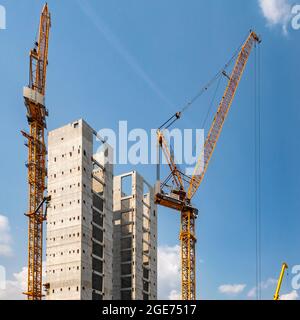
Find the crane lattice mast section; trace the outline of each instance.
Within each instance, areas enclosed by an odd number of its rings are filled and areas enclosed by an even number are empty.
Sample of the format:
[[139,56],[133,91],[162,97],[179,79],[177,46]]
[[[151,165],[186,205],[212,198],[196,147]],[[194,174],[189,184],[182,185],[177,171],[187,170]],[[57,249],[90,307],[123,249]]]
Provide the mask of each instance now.
[[29,86],[24,88],[23,93],[27,110],[27,118],[29,126],[29,133],[22,131],[22,133],[27,139],[26,144],[28,148],[28,161],[26,165],[28,170],[29,199],[27,216],[28,218],[28,285],[26,294],[29,300],[42,300],[42,265],[43,243],[43,223],[46,218],[46,214],[45,201],[46,205],[50,198],[45,197],[47,171],[46,170],[46,150],[45,141],[46,119],[48,112],[45,106],[46,74],[48,61],[48,49],[49,33],[51,25],[51,19],[47,4],[43,8],[40,21],[38,41],[30,52],[30,65]]
[[[191,201],[198,189],[204,177],[217,142],[222,131],[223,125],[231,106],[238,86],[245,68],[252,49],[255,43],[260,43],[260,39],[255,32],[251,31],[247,39],[241,48],[230,76],[224,73],[228,79],[228,83],[208,134],[202,151],[196,164],[192,177],[188,177],[181,172],[176,164],[169,146],[161,127],[157,132],[158,140],[158,146],[163,151],[171,172],[166,181],[161,184],[159,180],[159,167],[158,170],[158,182],[156,186],[155,202],[160,205],[177,210],[181,212],[181,229],[180,233],[181,251],[181,288],[182,300],[196,300],[196,260],[195,249],[196,241],[195,226],[198,210],[191,205]],[[175,183],[175,188],[169,193],[163,190],[171,176]],[[175,114],[172,118],[163,125],[168,124],[168,128],[173,123],[181,117],[180,112]],[[186,189],[185,182],[189,183]]]

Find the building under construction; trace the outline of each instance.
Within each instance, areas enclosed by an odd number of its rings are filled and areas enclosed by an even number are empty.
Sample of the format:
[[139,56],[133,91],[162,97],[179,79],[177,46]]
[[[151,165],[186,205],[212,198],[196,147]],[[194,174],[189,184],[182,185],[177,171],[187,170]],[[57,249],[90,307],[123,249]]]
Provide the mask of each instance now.
[[[157,224],[156,205],[167,207],[180,213],[181,275],[181,292],[182,300],[196,300],[196,221],[198,210],[193,204],[193,200],[204,178],[235,96],[252,50],[258,50],[261,39],[252,29],[245,40],[226,64],[182,109],[178,111],[157,130],[158,161],[156,186],[155,190],[135,171],[114,178],[113,151],[109,146],[99,153],[94,153],[94,137],[99,138],[96,132],[84,120],[79,120],[49,133],[48,172],[46,168],[46,160],[47,150],[45,142],[46,119],[48,113],[45,103],[49,35],[51,23],[50,14],[46,3],[41,15],[38,41],[30,52],[30,81],[23,93],[27,110],[27,117],[30,133],[22,132],[27,139],[26,144],[28,148],[28,164],[29,207],[27,215],[29,219],[28,230],[28,288],[26,294],[30,300],[42,300],[43,222],[47,220],[47,280],[45,284],[48,299],[157,299]],[[174,147],[166,138],[165,133],[202,94],[223,77],[227,84],[209,130],[192,175],[187,176],[177,164],[173,152]],[[260,70],[259,60],[255,54],[255,111],[258,107],[257,96]],[[170,170],[165,177],[161,176],[160,167],[163,154]],[[258,204],[259,192],[256,191],[257,215],[259,215]],[[131,181],[126,187],[123,183],[129,176]],[[256,170],[256,177],[259,182],[259,170]],[[257,232],[257,244],[260,238]],[[275,296],[279,297],[279,288]]]
[[[107,145],[102,151],[94,154],[94,140],[96,133],[84,120],[79,120],[48,133],[48,191],[51,196],[51,205],[48,210],[47,229],[46,262],[47,267],[46,276],[47,299],[76,299],[91,300],[114,299],[156,299],[157,293],[157,275],[156,212],[153,189],[138,173],[134,172],[119,176],[113,177],[113,149]],[[122,181],[131,178],[126,188]]]
[[114,230],[113,234],[114,242],[114,259],[113,263],[114,267],[113,297],[118,300],[155,300],[157,297],[157,223],[156,206],[154,203],[154,192],[152,187],[136,171],[114,177],[114,190],[113,194],[114,208]]

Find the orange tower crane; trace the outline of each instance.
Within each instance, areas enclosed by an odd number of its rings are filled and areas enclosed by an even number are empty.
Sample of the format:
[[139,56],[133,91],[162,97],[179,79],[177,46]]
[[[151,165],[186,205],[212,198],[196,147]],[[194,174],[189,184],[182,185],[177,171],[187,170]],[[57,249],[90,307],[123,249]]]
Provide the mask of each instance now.
[[[157,130],[158,146],[158,156],[157,181],[155,189],[155,202],[160,205],[179,211],[181,214],[181,228],[180,232],[181,252],[181,288],[182,300],[196,300],[196,267],[195,246],[196,242],[195,225],[195,221],[197,217],[198,211],[191,203],[192,198],[196,193],[204,177],[217,142],[222,131],[223,125],[233,101],[238,86],[245,68],[252,49],[255,43],[260,43],[260,39],[255,32],[251,31],[247,39],[241,48],[237,57],[234,67],[229,77],[224,70],[222,74],[228,78],[228,83],[224,94],[222,98],[212,124],[205,141],[204,147],[197,162],[192,176],[187,176],[181,171],[174,158],[173,153],[165,135],[164,131],[177,120],[181,117],[181,112],[178,112],[165,123],[161,128]],[[161,158],[160,151],[161,149],[167,161],[170,171],[170,173],[162,184],[160,180],[160,167]],[[171,187],[167,184],[172,178],[173,182]]]
[[46,209],[50,198],[45,196],[47,171],[46,170],[46,149],[45,142],[46,118],[48,114],[45,104],[46,75],[48,60],[48,45],[51,20],[47,4],[44,5],[40,19],[38,42],[35,43],[35,47],[30,52],[30,65],[29,86],[24,88],[23,93],[27,110],[27,118],[29,126],[29,133],[22,131],[27,140],[26,145],[28,148],[28,161],[26,165],[28,170],[29,201],[27,214],[28,220],[28,286],[26,294],[29,300],[42,300],[42,265],[43,243],[43,223],[46,218]]

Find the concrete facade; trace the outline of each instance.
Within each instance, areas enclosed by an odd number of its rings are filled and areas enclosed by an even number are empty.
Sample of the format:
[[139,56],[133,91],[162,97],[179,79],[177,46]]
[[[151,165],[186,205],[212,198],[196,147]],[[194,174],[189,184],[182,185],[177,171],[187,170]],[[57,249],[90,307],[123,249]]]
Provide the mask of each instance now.
[[[79,120],[48,133],[48,193],[51,197],[51,201],[47,216],[46,253],[46,300],[99,300],[122,299],[153,300],[157,299],[157,219],[153,188],[137,172],[132,172],[119,176],[113,177],[113,149],[108,146],[101,152],[94,154],[94,147],[95,131],[83,120]],[[123,181],[129,178],[130,182],[127,186],[123,186]]]
[[86,122],[80,120],[48,133],[48,192],[51,197],[51,205],[48,211],[46,249],[46,269],[47,299],[52,300],[74,299],[91,300],[112,299],[112,247],[113,239],[112,210],[113,166],[104,161],[106,157],[110,157],[110,151],[93,156],[93,145],[94,131]]
[[157,300],[157,210],[154,201],[154,193],[153,188],[136,172],[134,171],[129,173],[114,177],[114,204],[113,208],[114,212],[114,230],[113,234],[114,242],[113,269],[113,299],[118,300]]

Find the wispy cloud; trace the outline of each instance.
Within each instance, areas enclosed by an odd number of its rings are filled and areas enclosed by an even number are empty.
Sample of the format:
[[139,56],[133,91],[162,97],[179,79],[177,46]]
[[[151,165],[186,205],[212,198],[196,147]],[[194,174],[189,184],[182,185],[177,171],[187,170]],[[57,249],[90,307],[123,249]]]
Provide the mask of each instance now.
[[0,215],[0,256],[11,256],[12,254],[12,250],[11,246],[12,240],[10,232],[10,227],[8,218],[6,216]]
[[97,15],[88,2],[76,0],[79,6],[85,15],[89,18],[91,22],[102,35],[106,40],[119,54],[134,71],[148,86],[148,87],[170,107],[174,108],[174,105],[169,98],[166,97],[166,96],[157,85],[140,65],[135,58],[122,43],[120,39],[115,35],[104,21]]
[[296,300],[300,297],[299,296],[296,290],[291,291],[290,293],[284,294],[280,296],[280,300]]
[[262,13],[267,21],[268,26],[272,27],[275,26],[280,26],[282,29],[284,34],[288,34],[287,33],[288,24],[291,18],[291,13],[292,7],[288,0],[258,0]]
[[[277,282],[277,280],[272,278],[270,278],[265,281],[262,281],[259,286],[261,290],[265,290],[269,288],[270,287],[275,286]],[[247,296],[252,299],[256,297],[257,293],[257,287],[253,287],[248,293]]]
[[222,284],[224,285],[220,285],[218,289],[220,293],[228,295],[237,295],[243,292],[246,286],[246,284]]

